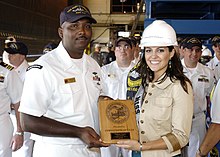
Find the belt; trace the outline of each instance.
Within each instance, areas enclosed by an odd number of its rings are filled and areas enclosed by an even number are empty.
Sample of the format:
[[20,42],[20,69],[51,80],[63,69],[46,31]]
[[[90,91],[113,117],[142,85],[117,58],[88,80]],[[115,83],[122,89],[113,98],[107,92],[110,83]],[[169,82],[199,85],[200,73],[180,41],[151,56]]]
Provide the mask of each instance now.
[[202,114],[206,114],[206,111],[204,111],[194,114],[193,115],[193,119],[198,116]]

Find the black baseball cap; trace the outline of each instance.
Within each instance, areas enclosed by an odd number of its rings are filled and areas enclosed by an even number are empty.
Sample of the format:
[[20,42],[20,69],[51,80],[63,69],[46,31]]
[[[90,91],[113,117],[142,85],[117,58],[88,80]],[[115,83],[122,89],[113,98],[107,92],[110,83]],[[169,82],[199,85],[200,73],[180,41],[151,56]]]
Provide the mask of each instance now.
[[186,38],[184,41],[183,46],[182,44],[183,48],[187,48],[190,49],[195,46],[197,46],[202,49],[202,42],[197,38],[194,37],[190,38]]
[[88,8],[82,5],[78,4],[76,5],[72,5],[65,8],[64,9],[60,14],[60,27],[65,21],[70,22],[75,22],[83,18],[87,18],[89,19],[91,23],[97,23],[97,21],[92,17],[90,12]]
[[49,42],[43,49],[43,53],[46,53],[54,49],[59,45],[53,42]]
[[220,43],[220,36],[214,36],[211,41],[213,45],[218,43],[219,45]]
[[126,43],[130,45],[131,49],[132,47],[132,43],[130,39],[126,37],[119,37],[116,41],[116,42],[115,44],[117,48],[119,42],[121,41],[125,41]]
[[26,45],[22,42],[18,42],[20,41],[16,42],[11,42],[7,44],[7,48],[3,49],[10,54],[21,54],[26,56],[28,53],[28,49]]

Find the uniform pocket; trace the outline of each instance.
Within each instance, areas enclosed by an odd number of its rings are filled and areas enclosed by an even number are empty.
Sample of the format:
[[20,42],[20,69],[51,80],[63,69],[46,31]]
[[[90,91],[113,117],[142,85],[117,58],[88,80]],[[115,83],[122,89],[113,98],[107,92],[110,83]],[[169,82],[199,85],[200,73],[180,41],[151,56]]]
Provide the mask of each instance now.
[[[80,90],[81,92],[80,86],[78,84],[70,83],[71,84],[66,84],[59,86],[59,93],[55,94],[57,95],[55,102],[56,101],[57,106],[53,107],[56,109],[53,109],[58,111],[56,112],[60,112],[63,113],[57,116],[60,116],[62,115],[69,116],[76,112],[75,105],[77,101],[78,103],[80,98],[81,98],[80,94],[81,96]],[[61,109],[59,104],[65,104],[65,107],[62,108]]]
[[153,118],[156,120],[168,120],[171,115],[172,99],[173,98],[156,98],[155,101],[155,105],[154,103],[152,107],[153,109]]
[[77,84],[71,83],[73,84],[69,84],[61,85],[60,88],[60,93],[63,94],[72,94],[77,92],[80,91],[80,86]]

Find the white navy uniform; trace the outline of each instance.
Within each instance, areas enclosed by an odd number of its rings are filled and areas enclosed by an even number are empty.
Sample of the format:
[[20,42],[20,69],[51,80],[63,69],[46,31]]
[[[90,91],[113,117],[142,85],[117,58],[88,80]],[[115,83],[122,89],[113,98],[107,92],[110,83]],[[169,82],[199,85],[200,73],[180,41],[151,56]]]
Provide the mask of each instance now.
[[183,71],[186,76],[191,80],[193,88],[194,100],[194,107],[193,118],[192,127],[190,135],[188,151],[188,155],[189,157],[194,156],[196,156],[196,151],[197,151],[205,136],[206,132],[206,119],[207,103],[206,96],[209,96],[211,92],[215,82],[214,75],[211,69],[205,66],[198,62],[196,68],[191,69],[186,67],[185,62],[184,64],[184,59],[182,59],[182,64],[184,68]]
[[26,61],[28,60],[24,60],[20,65],[21,66],[18,66],[15,70],[20,78],[23,83],[25,79],[25,77],[26,71],[29,66],[28,62]]
[[9,53],[5,51],[3,51],[2,56],[2,58],[3,62],[7,64],[12,66],[9,61],[9,58],[8,60]]
[[[101,76],[101,70],[98,64],[92,58],[85,54],[84,53],[81,59],[72,59],[63,46],[61,41],[57,48],[44,55],[35,61],[33,65],[29,67],[26,73],[24,87],[19,111],[27,114],[39,117],[43,116],[68,124],[81,127],[90,126],[99,134],[98,106],[97,106],[98,96],[102,93]],[[61,157],[59,156],[67,157],[71,156],[84,157],[99,157],[100,153],[95,152],[88,149],[86,144],[80,138],[72,138],[40,136],[35,134],[31,134],[31,138],[35,140],[33,155],[35,157],[39,156],[54,157]]]
[[218,81],[217,85],[216,85],[214,93],[212,99],[211,115],[212,121],[214,123],[220,124],[220,115],[219,117],[220,113],[220,104],[219,106],[220,102],[220,96],[219,98],[220,89],[220,81]]
[[[12,157],[32,157],[32,154],[34,142],[32,139],[30,139],[31,134],[28,132],[24,132],[24,139],[23,146],[18,150],[12,153]],[[25,78],[26,70],[29,66],[27,61],[25,59],[15,70],[23,83],[24,83]],[[14,128],[14,133],[16,130],[16,126],[17,128],[16,121],[15,113],[13,110],[11,115],[10,113],[10,117],[11,117],[15,130]]]
[[19,102],[21,97],[23,85],[19,77],[15,71],[14,72],[13,67],[3,62],[0,62],[0,134],[1,132],[0,141],[0,157],[11,157],[12,155],[12,148],[11,150],[10,145],[13,135],[13,125],[10,116],[9,116],[11,104],[15,104]]
[[217,58],[216,55],[214,58],[209,61],[206,65],[214,71],[214,73],[216,80],[219,80],[220,76],[220,62]]
[[[114,61],[102,67],[102,71],[103,79],[104,83],[103,88],[105,95],[106,95],[114,99],[126,100],[127,86],[127,77],[130,70],[132,69],[135,64],[132,61],[130,65],[130,66],[123,69],[123,68],[118,67],[118,65],[116,61]],[[120,148],[115,146],[116,145],[112,145],[110,146],[105,148],[101,148],[101,156],[104,157],[119,157],[120,152]],[[127,157],[131,156],[131,151],[125,150],[126,149],[121,149],[123,157]]]

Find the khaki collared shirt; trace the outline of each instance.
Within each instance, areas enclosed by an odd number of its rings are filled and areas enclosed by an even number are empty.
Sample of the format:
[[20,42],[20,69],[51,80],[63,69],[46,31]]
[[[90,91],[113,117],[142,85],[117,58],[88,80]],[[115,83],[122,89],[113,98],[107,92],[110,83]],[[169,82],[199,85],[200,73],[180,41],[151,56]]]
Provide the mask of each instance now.
[[160,150],[142,151],[142,157],[170,157],[175,155],[180,154],[180,149],[185,146],[188,142],[191,127],[193,111],[193,95],[192,88],[187,81],[188,94],[184,91],[179,81],[171,82],[169,76],[164,82],[160,84],[156,83],[150,83],[148,87],[147,92],[142,105],[140,115],[139,126],[140,142],[145,143],[149,141],[153,141],[162,138],[166,144],[168,148],[167,150]]

